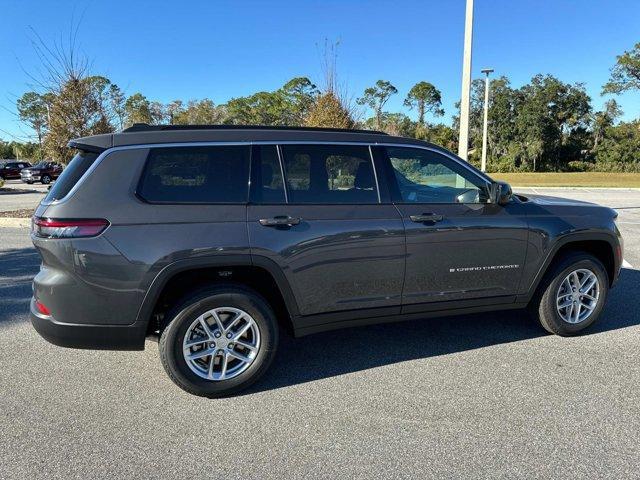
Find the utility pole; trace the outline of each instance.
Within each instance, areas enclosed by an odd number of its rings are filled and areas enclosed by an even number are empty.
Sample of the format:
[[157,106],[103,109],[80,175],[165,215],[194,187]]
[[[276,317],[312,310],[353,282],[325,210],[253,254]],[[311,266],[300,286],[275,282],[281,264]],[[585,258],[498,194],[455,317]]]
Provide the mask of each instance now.
[[493,69],[483,69],[482,72],[486,75],[485,80],[484,110],[483,129],[482,155],[481,166],[481,171],[486,172],[487,143],[488,131],[488,114],[489,92],[489,74],[493,72]]
[[463,61],[462,84],[460,111],[460,125],[459,138],[458,155],[465,160],[468,160],[468,141],[469,119],[470,96],[472,48],[473,12],[473,0],[467,0],[466,4],[465,27],[464,44]]

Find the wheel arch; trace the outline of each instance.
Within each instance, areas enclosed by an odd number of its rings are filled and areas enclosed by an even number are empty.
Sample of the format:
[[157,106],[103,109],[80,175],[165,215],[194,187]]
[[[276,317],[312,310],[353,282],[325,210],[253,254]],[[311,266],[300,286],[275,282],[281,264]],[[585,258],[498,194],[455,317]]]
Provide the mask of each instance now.
[[550,250],[532,282],[528,290],[528,296],[533,297],[538,290],[545,276],[549,271],[550,267],[563,255],[568,252],[577,251],[582,251],[591,254],[600,260],[604,266],[609,279],[609,287],[617,280],[617,273],[619,270],[622,259],[618,258],[617,251],[620,245],[614,234],[606,233],[599,233],[595,234],[591,233],[577,233],[567,235],[557,240],[554,246]]
[[273,307],[279,321],[284,321],[285,327],[293,329],[293,319],[298,316],[297,303],[288,282],[281,268],[272,260],[265,257],[246,255],[222,255],[213,257],[179,260],[164,267],[156,276],[147,291],[138,313],[136,323],[144,324],[148,335],[163,327],[163,314],[166,310],[165,306],[193,289],[207,285],[225,284],[226,283],[247,286],[263,296]]

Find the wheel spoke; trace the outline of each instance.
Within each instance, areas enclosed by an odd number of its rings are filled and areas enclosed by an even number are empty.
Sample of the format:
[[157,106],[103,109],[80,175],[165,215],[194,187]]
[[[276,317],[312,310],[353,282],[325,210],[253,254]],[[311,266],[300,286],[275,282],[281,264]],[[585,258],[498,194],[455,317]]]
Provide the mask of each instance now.
[[244,312],[240,312],[234,317],[229,326],[227,329],[227,330],[231,331],[239,321],[245,317]]
[[584,293],[580,295],[584,298],[587,298],[588,300],[597,301],[596,297],[593,296],[589,294],[585,293]]
[[190,342],[185,344],[184,347],[186,348],[190,348],[194,346],[201,345],[202,343],[206,343],[211,339],[207,338],[201,338],[199,339],[193,340]]
[[573,318],[575,323],[576,322],[579,320],[579,319],[582,307],[582,304],[578,303],[578,305],[574,307],[575,312],[575,316]]
[[581,303],[582,308],[584,308],[588,310],[588,311],[592,311],[595,307],[595,304],[591,305],[589,305],[585,303]]
[[243,334],[251,328],[252,324],[251,322],[247,322],[239,331],[234,334],[232,338],[235,340],[236,340],[242,336]]
[[572,305],[574,301],[570,300],[562,304],[558,304],[558,308],[563,309],[561,308],[566,308]]
[[593,276],[588,278],[585,282],[586,285],[582,286],[581,291],[582,292],[586,293],[590,291],[594,287],[597,282],[597,277]]
[[215,310],[212,310],[211,313],[216,323],[218,330],[222,333],[226,332],[225,331],[223,324],[220,318]]
[[204,316],[201,316],[199,320],[200,325],[201,325],[208,337],[210,339],[214,338],[214,335],[210,327],[204,318]]
[[236,344],[241,346],[251,351],[251,352],[255,352],[257,349],[257,347],[255,346],[240,340],[238,340],[237,339]]
[[574,271],[571,277],[573,281],[573,286],[577,288],[581,287],[580,286],[580,282],[579,277],[577,271]]
[[219,379],[224,379],[226,375],[228,363],[228,354],[224,352],[222,352],[221,359],[221,371],[219,377]]
[[210,379],[214,378],[213,377],[213,369],[215,362],[215,355],[211,355],[209,364],[208,369],[207,377]]
[[243,355],[239,353],[234,350],[230,350],[229,349],[228,354],[246,363],[251,362],[252,359]]
[[190,360],[194,360],[205,357],[211,355],[215,354],[215,348],[210,348],[212,349],[203,349],[198,351],[194,353],[188,354],[187,359]]

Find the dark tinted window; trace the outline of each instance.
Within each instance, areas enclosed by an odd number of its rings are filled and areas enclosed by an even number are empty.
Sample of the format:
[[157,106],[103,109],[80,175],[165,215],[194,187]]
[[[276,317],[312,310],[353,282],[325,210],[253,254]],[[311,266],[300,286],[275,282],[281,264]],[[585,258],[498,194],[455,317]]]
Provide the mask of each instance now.
[[[58,178],[45,198],[45,201],[52,201],[61,199],[65,197],[82,176],[97,159],[99,154],[87,152],[78,152],[74,157]],[[42,162],[37,165],[45,164]]]
[[364,146],[334,145],[283,145],[282,148],[289,203],[344,204],[378,203],[378,196],[374,173],[368,147]]
[[183,147],[151,149],[137,193],[147,201],[158,203],[243,203],[247,201],[249,169],[249,146],[209,146],[205,147]]
[[256,170],[254,178],[257,181],[255,201],[259,203],[277,203],[275,204],[285,203],[285,195],[281,169],[277,152],[277,147],[274,145],[265,145],[256,147],[258,154],[257,159],[260,160],[253,163]]
[[488,199],[486,185],[483,181],[471,172],[444,155],[434,151],[422,149],[394,147],[387,150],[395,176],[402,201],[406,203],[485,203]]

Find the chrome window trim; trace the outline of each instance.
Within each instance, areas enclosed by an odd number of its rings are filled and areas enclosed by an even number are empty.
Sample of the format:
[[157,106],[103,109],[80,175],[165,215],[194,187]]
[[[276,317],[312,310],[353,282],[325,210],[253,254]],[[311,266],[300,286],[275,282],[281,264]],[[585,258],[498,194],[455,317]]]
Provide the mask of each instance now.
[[[456,157],[445,150],[426,146],[407,143],[379,142],[335,141],[239,141],[233,142],[207,141],[205,142],[192,142],[154,143],[118,146],[111,147],[101,153],[93,163],[70,190],[64,198],[49,202],[41,201],[40,206],[49,206],[62,204],[69,200],[106,157],[115,152],[140,149],[202,146],[275,145],[293,145],[297,144],[322,145],[359,145],[368,146],[375,176],[376,169],[371,150],[371,147],[376,146],[402,148],[416,148],[435,152],[443,155],[460,165],[489,186],[491,182],[491,178],[471,168],[467,162]],[[381,203],[380,191],[376,175],[376,181],[378,193],[378,203]]]

